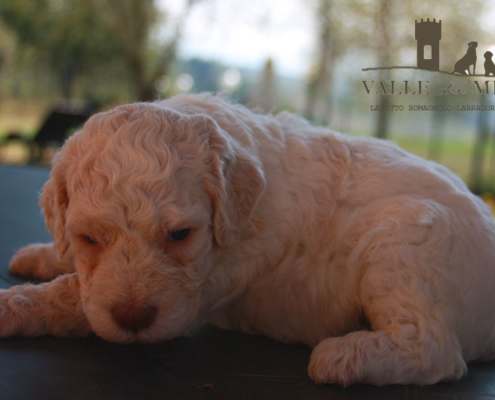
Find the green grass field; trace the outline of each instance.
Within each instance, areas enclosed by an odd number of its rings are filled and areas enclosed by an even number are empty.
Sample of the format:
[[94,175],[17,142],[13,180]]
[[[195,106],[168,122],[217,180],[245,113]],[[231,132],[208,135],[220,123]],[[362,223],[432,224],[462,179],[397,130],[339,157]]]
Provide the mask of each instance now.
[[[473,141],[466,138],[460,138],[454,139],[450,138],[442,143],[442,150],[438,159],[434,160],[447,167],[458,175],[469,185],[472,160]],[[485,190],[481,197],[490,207],[495,217],[495,198],[494,194],[495,188],[495,160],[491,159],[488,149],[485,153],[484,168],[484,177],[483,181]],[[428,138],[424,137],[413,138],[404,136],[397,136],[392,139],[398,145],[407,151],[424,158],[427,158],[429,145]]]
[[[433,160],[444,165],[460,176],[465,182],[468,177],[470,168],[472,148],[473,145],[471,141],[467,139],[447,139],[442,144],[442,150],[438,160]],[[424,158],[428,158],[428,147],[429,145],[428,138],[422,137],[414,138],[402,136],[398,136],[391,138],[395,143],[404,149],[414,154]]]

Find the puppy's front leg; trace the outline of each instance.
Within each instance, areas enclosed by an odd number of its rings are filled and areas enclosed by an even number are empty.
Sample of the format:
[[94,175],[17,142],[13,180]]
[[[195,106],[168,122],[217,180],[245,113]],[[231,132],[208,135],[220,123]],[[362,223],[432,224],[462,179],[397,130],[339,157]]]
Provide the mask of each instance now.
[[88,323],[83,313],[80,300],[78,275],[74,273],[64,275],[48,283],[37,285],[30,284],[15,286],[7,290],[0,290],[0,337],[19,336],[38,336],[42,335],[65,336],[85,336],[91,331]]
[[59,259],[52,243],[43,244],[39,243],[35,243],[22,248],[13,256],[8,267],[10,272],[25,277],[33,277],[45,281],[53,279],[58,276],[64,274],[74,272],[73,254],[70,248],[61,260]]

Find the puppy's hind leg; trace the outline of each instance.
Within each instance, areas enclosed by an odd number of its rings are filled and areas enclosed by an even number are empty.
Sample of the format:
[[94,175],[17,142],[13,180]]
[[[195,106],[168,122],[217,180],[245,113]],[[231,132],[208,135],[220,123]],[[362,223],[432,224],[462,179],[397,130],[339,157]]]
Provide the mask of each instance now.
[[74,272],[73,256],[70,248],[60,261],[54,249],[53,243],[43,244],[35,243],[19,249],[12,258],[9,264],[9,272],[28,278],[36,278],[43,281],[51,280],[60,275]]
[[458,379],[466,373],[467,367],[462,355],[461,346],[456,336],[449,328],[441,309],[434,300],[436,288],[431,286],[426,276],[428,268],[418,270],[413,266],[402,265],[410,255],[415,249],[411,246],[403,251],[395,246],[389,246],[380,253],[380,259],[375,259],[369,264],[361,280],[361,300],[364,312],[370,322],[372,331],[358,331],[350,333],[345,336],[325,339],[314,348],[310,361],[309,372],[311,378],[320,383],[334,383],[346,386],[356,383],[371,383],[376,385],[397,384],[431,384],[441,381]]

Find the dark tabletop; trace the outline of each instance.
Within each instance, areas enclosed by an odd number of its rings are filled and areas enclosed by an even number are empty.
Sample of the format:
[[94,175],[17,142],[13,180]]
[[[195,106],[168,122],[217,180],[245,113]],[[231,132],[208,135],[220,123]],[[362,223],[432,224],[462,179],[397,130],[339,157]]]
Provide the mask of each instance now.
[[[207,325],[192,336],[154,345],[120,345],[106,342],[96,337],[81,339],[58,339],[49,337],[0,339],[0,399],[204,399],[338,399],[409,399],[413,400],[430,399],[495,399],[495,363],[470,363],[468,376],[459,381],[428,386],[392,386],[379,388],[367,385],[358,385],[345,389],[330,385],[316,385],[308,378],[306,370],[310,354],[310,348],[282,344],[263,337],[222,330]],[[29,243],[50,241],[50,236],[46,229],[37,204],[39,190],[48,177],[49,170],[30,167],[14,167],[0,166],[0,288],[23,283],[7,273],[8,261],[15,250]]]

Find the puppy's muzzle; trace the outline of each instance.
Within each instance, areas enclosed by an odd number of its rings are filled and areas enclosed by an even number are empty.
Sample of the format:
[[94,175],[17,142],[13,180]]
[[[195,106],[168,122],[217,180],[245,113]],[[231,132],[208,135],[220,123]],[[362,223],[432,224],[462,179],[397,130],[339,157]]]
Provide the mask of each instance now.
[[133,304],[125,303],[114,305],[111,311],[112,317],[121,328],[131,331],[135,333],[148,327],[152,324],[155,319],[157,312],[157,308],[153,306],[137,306]]

